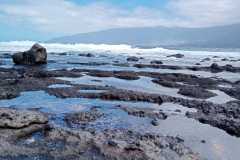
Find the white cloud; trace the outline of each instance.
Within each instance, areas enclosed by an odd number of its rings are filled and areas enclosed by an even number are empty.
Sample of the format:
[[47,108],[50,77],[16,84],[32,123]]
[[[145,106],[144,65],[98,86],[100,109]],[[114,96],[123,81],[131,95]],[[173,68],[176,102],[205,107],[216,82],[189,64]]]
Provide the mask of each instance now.
[[195,27],[220,25],[229,24],[239,23],[240,21],[240,1],[238,0],[170,0],[172,1],[168,4],[168,8],[176,13],[178,17],[185,19],[186,23],[191,26],[195,26]]
[[16,3],[4,3],[0,5],[0,21],[7,21],[4,23],[11,23],[15,25],[30,25],[40,31],[48,33],[48,32],[62,34],[71,34],[94,31],[111,28],[122,27],[132,27],[155,26],[163,25],[164,26],[174,26],[197,27],[228,24],[240,22],[240,0],[170,0],[165,9],[156,9],[144,7],[139,7],[129,10],[104,3],[94,3],[82,6],[78,5],[66,0],[43,0],[39,1],[27,0],[16,0]]

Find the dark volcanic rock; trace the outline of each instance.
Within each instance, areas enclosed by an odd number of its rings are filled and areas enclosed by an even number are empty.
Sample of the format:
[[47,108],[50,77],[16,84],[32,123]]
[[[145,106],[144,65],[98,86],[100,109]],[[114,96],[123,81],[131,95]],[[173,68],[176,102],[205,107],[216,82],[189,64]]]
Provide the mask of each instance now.
[[127,60],[128,61],[136,62],[139,61],[139,58],[134,56],[130,56],[132,57],[128,57]]
[[226,58],[222,58],[224,59],[221,59],[221,61],[228,61],[230,60]]
[[222,72],[223,70],[223,68],[216,63],[213,63],[210,67],[210,69],[214,72]]
[[91,53],[82,53],[78,54],[78,56],[87,57],[96,57]]
[[220,90],[224,92],[230,96],[235,98],[239,100],[240,100],[240,85],[239,87],[231,88],[221,88]]
[[200,121],[202,123],[206,123],[224,130],[225,131],[230,134],[233,135],[240,137],[240,102],[238,101],[231,101],[226,104],[222,105],[210,104],[210,103],[194,104],[198,106],[198,111],[193,113],[188,112],[187,114],[186,112],[187,117],[196,119]]
[[31,159],[35,157],[48,160],[53,159],[63,160],[67,159],[76,160],[82,159],[83,160],[129,160],[127,159],[136,160],[160,160],[158,159],[175,160],[185,159],[192,160],[201,160],[198,154],[195,153],[185,146],[180,138],[152,134],[150,133],[141,134],[130,130],[106,130],[102,132],[94,134],[84,131],[71,131],[58,128],[53,128],[47,132],[41,141],[37,141],[31,144],[15,145],[2,140],[0,144],[0,158],[7,159],[15,158],[12,159]]
[[166,87],[173,88],[177,88],[181,87],[181,85],[175,82],[165,80],[159,79],[153,79],[152,82],[163,86]]
[[167,56],[168,57],[183,58],[185,56],[182,54],[175,54]]
[[139,79],[138,75],[134,72],[129,72],[131,71],[127,72],[123,72],[119,71],[120,72],[115,72],[117,73],[113,72],[115,73],[114,76],[115,77],[120,79],[131,80],[138,80]]
[[34,111],[24,110],[20,110],[5,108],[0,108],[0,128],[12,128],[16,129],[23,128],[29,126],[33,124],[44,124],[48,122],[48,118],[44,115],[38,112]]
[[200,62],[211,61],[211,58],[205,58],[201,60],[202,61]]
[[158,111],[154,110],[156,109],[146,108],[141,108],[133,107],[119,106],[119,107],[130,115],[136,116],[139,117],[148,117],[154,119],[167,119],[167,115],[165,113]]
[[28,51],[16,53],[12,56],[14,63],[17,64],[31,65],[38,64],[43,64],[47,63],[47,52],[45,48],[38,44],[34,44],[30,50]]
[[167,69],[178,70],[183,69],[183,67],[177,66],[166,65],[156,64],[134,64],[133,66],[137,68],[147,68],[162,69]]
[[224,69],[229,72],[238,72],[240,69],[237,67],[233,67],[232,65],[228,64],[224,66]]
[[159,121],[157,119],[153,119],[151,122],[152,125],[154,126],[158,126],[159,125]]
[[20,95],[20,91],[18,90],[16,85],[12,86],[12,85],[10,86],[5,86],[7,87],[3,86],[0,86],[0,99],[10,99],[18,97]]
[[104,114],[101,112],[96,108],[92,108],[90,111],[80,112],[75,113],[67,114],[65,118],[65,120],[71,127],[74,124],[82,124],[91,122],[95,121],[99,118],[103,116]]
[[209,91],[205,89],[195,86],[185,86],[181,88],[180,89],[178,93],[182,95],[191,97],[196,98],[206,99],[211,97],[216,96],[216,94]]
[[159,64],[157,65],[162,64],[163,64],[163,62],[159,60],[154,60],[149,63],[154,64]]
[[90,62],[86,63],[78,62],[67,62],[67,64],[72,64],[81,65],[92,66],[96,66],[107,65],[110,63],[98,62]]
[[202,123],[210,124],[211,125],[220,128],[224,130],[228,133],[232,135],[240,136],[240,119],[228,118],[226,115],[222,114],[216,114],[210,113],[212,112],[205,114],[207,113],[203,113],[199,111],[195,113],[189,113],[186,115],[190,118],[194,118],[198,120]]

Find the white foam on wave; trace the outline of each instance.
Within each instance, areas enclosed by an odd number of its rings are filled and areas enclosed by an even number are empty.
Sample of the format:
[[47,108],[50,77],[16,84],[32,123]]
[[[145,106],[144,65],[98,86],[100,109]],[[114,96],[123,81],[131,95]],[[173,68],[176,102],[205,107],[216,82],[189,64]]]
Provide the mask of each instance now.
[[[209,55],[209,56],[213,55],[224,56],[222,57],[229,56],[240,56],[239,53],[235,52],[220,52],[198,51],[193,51],[173,50],[156,47],[157,48],[139,48],[124,44],[115,45],[101,44],[71,44],[49,43],[39,43],[42,45],[47,48],[48,52],[82,52],[101,53],[118,54],[135,55],[139,55],[147,57],[153,57],[162,55],[167,55],[179,53],[185,54],[187,56],[195,55],[193,56],[203,55]],[[9,42],[0,42],[0,51],[7,52],[15,52],[28,50],[35,42],[33,41],[13,41]]]

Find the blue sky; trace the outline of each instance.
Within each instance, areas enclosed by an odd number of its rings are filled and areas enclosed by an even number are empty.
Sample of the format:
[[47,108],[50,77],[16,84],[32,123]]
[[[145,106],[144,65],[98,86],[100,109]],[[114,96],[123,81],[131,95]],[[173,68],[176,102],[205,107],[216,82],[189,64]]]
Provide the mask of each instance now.
[[203,27],[223,25],[238,23],[240,22],[240,0],[200,0],[202,1],[196,0],[43,0],[39,1],[31,0],[0,0],[0,41],[21,40],[47,40],[56,37],[102,30],[113,28],[130,27],[153,27],[157,26],[178,27]]
[[[138,6],[142,6],[154,8],[158,8],[166,5],[167,1],[168,0],[103,0],[100,2],[108,3],[122,7],[124,7],[130,9],[134,8]],[[72,2],[82,5],[84,5],[96,2],[96,0],[71,0]]]

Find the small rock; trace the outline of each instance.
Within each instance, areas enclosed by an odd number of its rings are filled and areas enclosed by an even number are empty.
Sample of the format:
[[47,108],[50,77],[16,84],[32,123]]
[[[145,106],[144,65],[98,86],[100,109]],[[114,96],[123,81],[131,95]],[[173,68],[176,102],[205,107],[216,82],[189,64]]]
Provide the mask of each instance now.
[[118,143],[112,140],[109,140],[108,143],[109,146],[116,147],[118,146]]
[[168,57],[183,58],[185,56],[182,54],[175,54],[167,56]]
[[182,111],[180,109],[176,109],[175,112],[181,113]]
[[139,61],[139,58],[134,56],[130,56],[132,57],[128,57],[127,60],[128,61],[136,62]]
[[205,59],[201,60],[201,62],[210,61],[212,59],[208,58],[203,58]]
[[206,141],[205,140],[201,140],[201,143],[206,143]]
[[216,72],[220,72],[223,71],[223,68],[216,63],[213,63],[210,67],[212,71]]
[[159,60],[154,60],[149,63],[154,64],[159,64],[157,65],[162,64],[163,64],[163,62]]
[[220,61],[229,61],[229,59],[225,58],[224,58]]
[[159,124],[158,120],[157,119],[153,119],[151,122],[152,125],[154,126],[158,126]]
[[87,57],[93,57],[95,56],[91,53],[86,53],[88,54],[84,53],[80,53],[79,55],[78,53],[78,56]]

